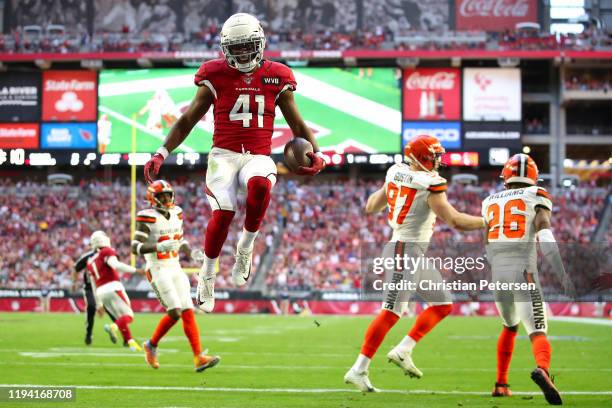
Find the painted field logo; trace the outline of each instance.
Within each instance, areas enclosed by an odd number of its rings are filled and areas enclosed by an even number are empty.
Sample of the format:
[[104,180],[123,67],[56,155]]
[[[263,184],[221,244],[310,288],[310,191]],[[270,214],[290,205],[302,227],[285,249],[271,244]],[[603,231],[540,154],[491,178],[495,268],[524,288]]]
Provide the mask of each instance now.
[[280,78],[278,77],[263,77],[263,84],[266,85],[280,85]]

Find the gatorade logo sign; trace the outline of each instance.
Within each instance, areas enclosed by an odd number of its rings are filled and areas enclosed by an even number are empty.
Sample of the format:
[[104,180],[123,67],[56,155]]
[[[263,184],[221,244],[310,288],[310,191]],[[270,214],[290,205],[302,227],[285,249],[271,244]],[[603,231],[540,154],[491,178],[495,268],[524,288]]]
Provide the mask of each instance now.
[[97,73],[89,71],[45,71],[43,74],[43,108],[42,115],[44,121],[92,121],[96,120],[97,112]]

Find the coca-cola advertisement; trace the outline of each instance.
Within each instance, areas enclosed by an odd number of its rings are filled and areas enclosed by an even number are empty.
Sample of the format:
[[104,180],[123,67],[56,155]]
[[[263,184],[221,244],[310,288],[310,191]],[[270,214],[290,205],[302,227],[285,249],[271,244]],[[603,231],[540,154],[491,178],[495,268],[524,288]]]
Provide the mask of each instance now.
[[97,73],[90,71],[45,71],[43,74],[43,90],[42,94],[43,102],[42,116],[44,121],[92,121],[96,120],[97,114]]
[[455,68],[417,68],[404,70],[403,77],[403,116],[405,120],[460,120],[460,70]]
[[537,0],[458,0],[455,2],[456,30],[469,30],[502,31],[508,29],[513,29],[517,23],[526,22],[538,22],[538,9]]
[[519,68],[465,68],[463,74],[463,120],[468,121],[521,121],[521,74]]

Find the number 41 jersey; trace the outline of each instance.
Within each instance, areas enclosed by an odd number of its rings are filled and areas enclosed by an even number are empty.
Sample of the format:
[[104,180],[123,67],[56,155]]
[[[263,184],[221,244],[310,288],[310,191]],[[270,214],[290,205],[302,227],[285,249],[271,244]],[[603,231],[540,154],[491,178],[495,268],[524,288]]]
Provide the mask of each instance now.
[[446,180],[434,172],[416,171],[410,169],[408,165],[402,163],[394,165],[388,169],[385,182],[388,208],[388,221],[393,231],[392,241],[397,241],[419,243],[429,243],[432,235],[436,216],[427,203],[430,194],[446,191],[447,185]]
[[[137,222],[144,224],[148,229],[148,234],[140,231],[135,232],[139,234],[147,235],[145,243],[150,243],[155,244],[167,240],[177,240],[179,241],[183,239],[183,212],[181,208],[175,205],[173,208],[169,209],[169,218],[167,218],[156,210],[151,208],[139,211],[136,218]],[[167,252],[156,252],[144,254],[146,262],[148,268],[155,266],[179,265],[178,251],[171,251]]]
[[241,153],[248,151],[252,154],[270,155],[274,121],[277,100],[281,93],[287,90],[295,91],[296,87],[296,81],[290,68],[278,62],[263,60],[258,68],[252,73],[243,73],[228,66],[225,59],[217,59],[203,63],[195,76],[195,85],[200,86],[205,86],[209,88],[214,98],[214,125],[213,146]]

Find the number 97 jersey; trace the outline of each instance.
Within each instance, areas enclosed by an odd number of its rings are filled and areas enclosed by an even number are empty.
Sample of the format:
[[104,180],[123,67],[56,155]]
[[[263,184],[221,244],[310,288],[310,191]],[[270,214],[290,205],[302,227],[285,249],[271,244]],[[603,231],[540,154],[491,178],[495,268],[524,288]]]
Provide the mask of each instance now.
[[214,99],[214,125],[213,146],[241,153],[248,152],[252,154],[271,155],[271,144],[277,100],[281,93],[288,90],[294,91],[296,87],[296,81],[290,68],[280,63],[264,60],[253,73],[243,73],[228,66],[225,59],[217,59],[203,63],[195,76],[195,85],[209,87]]
[[[181,208],[175,205],[174,207],[168,210],[169,219],[154,209],[147,209],[139,211],[136,218],[137,222],[142,224],[148,232],[140,231],[135,232],[146,239],[145,243],[150,244],[156,244],[168,240],[174,240],[181,241],[183,238],[183,212]],[[178,251],[170,251],[168,252],[156,252],[144,254],[148,270],[154,266],[180,266]]]

